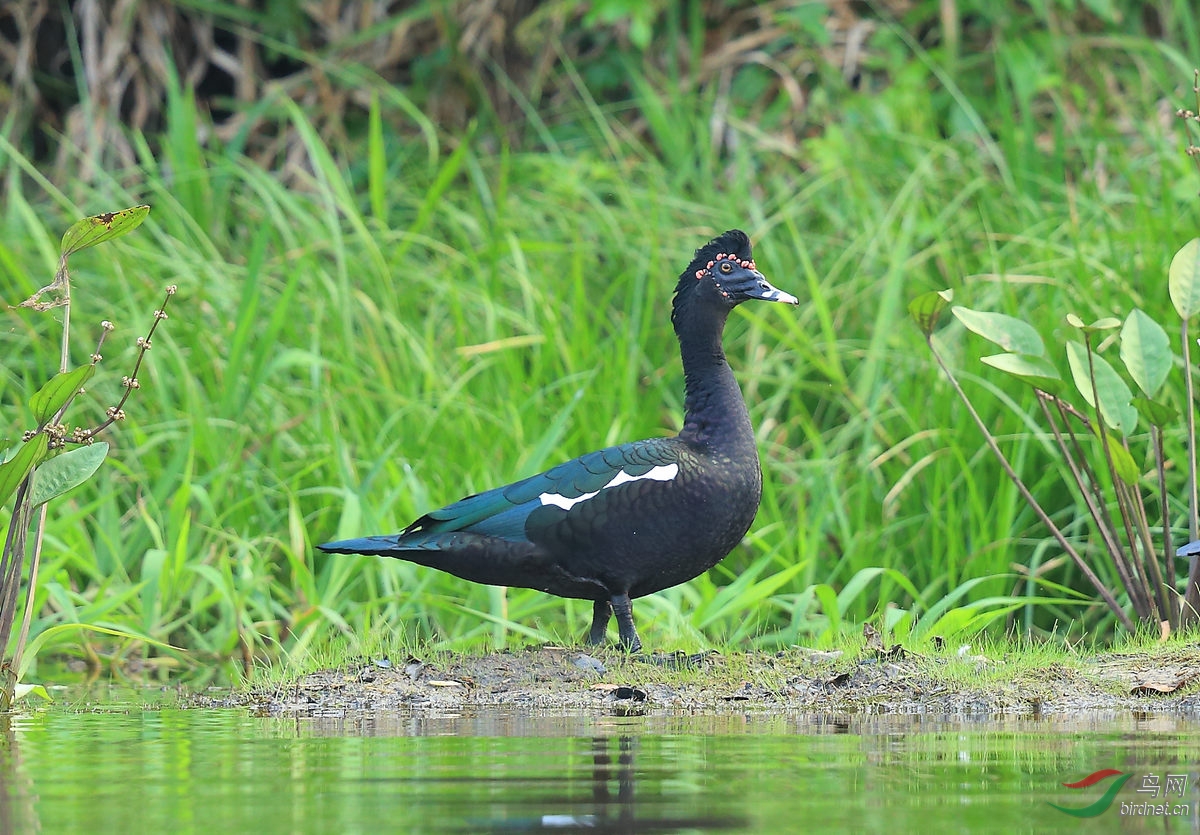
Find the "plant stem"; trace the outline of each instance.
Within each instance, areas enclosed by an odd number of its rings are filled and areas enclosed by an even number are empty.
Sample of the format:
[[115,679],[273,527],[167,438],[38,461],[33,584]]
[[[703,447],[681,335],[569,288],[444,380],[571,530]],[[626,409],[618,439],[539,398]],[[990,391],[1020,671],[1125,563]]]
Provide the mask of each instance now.
[[[1190,344],[1188,332],[1188,321],[1185,317],[1181,324],[1181,343],[1185,373],[1186,405],[1184,410],[1187,424],[1188,478],[1189,509],[1188,514],[1189,541],[1193,542],[1200,538],[1197,504],[1197,479],[1194,384],[1190,353]],[[1200,555],[1192,555],[1189,560],[1188,579],[1185,587],[1184,602],[1188,620],[1193,621],[1200,617]],[[1200,101],[1200,84],[1197,88],[1198,101]]]
[[1046,513],[1021,480],[1001,450],[955,377],[934,346],[931,336],[927,336],[926,341],[936,361],[945,374],[982,434],[990,449],[1023,498],[1096,589],[1098,593],[1128,631],[1134,632],[1134,623],[1099,578]]
[[[39,571],[42,546],[48,511],[48,504],[42,504],[36,522],[30,558],[30,566],[26,597],[21,626],[11,659],[12,669],[19,671],[29,631],[36,594],[36,584]],[[60,373],[65,373],[68,369],[70,349],[70,318],[71,304],[69,276],[64,256],[59,268],[62,285],[63,332],[60,347]],[[61,422],[72,400],[67,400],[52,419],[53,424]],[[27,482],[30,486],[36,474],[36,467],[30,472]],[[28,525],[28,515],[32,509],[27,507],[22,523]],[[32,492],[31,488],[25,492],[25,501],[29,502]],[[2,634],[9,636],[11,625]],[[25,550],[23,542],[19,553],[23,554]],[[13,525],[17,521],[14,514]]]
[[[1127,573],[1120,544],[1116,539],[1112,522],[1098,484],[1098,480],[1083,451],[1076,433],[1071,427],[1070,418],[1074,416],[1083,422],[1086,429],[1091,432],[1091,424],[1084,415],[1071,408],[1056,396],[1039,391],[1038,396],[1044,415],[1051,427],[1061,452],[1071,471],[1077,486],[1109,554],[1124,584],[1128,586]],[[1067,434],[1065,438],[1051,412],[1045,404],[1046,399],[1053,399],[1061,417]],[[1070,441],[1070,447],[1066,446],[1068,437]]]
[[[1189,541],[1200,539],[1200,524],[1197,517],[1197,481],[1196,448],[1194,387],[1190,354],[1187,319],[1183,319],[1181,326],[1181,337],[1183,361],[1185,372],[1185,414],[1187,426],[1188,471],[1189,512],[1188,516],[1189,532]],[[1197,558],[1192,557],[1193,565]]]
[[[1162,433],[1157,426],[1152,425],[1151,430],[1155,456],[1155,465],[1159,495],[1163,542],[1164,563],[1168,577],[1174,578],[1175,551],[1171,529],[1165,466],[1165,457]],[[1172,601],[1170,612],[1173,617],[1173,629],[1177,629],[1188,621],[1187,608],[1175,606]],[[1169,587],[1174,592],[1175,586],[1173,580]]]
[[0,587],[3,591],[3,595],[0,599],[0,632],[6,644],[11,632],[15,611],[15,607],[29,523],[29,513],[28,500],[32,484],[31,476],[27,476],[18,487],[14,500],[14,507],[0,560]]
[[1124,581],[1136,614],[1142,619],[1153,615],[1146,581],[1138,569],[1136,539],[1127,490],[1121,488],[1123,483],[1115,468],[1110,447],[1110,439],[1101,409],[1100,396],[1095,373],[1094,353],[1091,343],[1091,334],[1085,330],[1084,338],[1096,425],[1107,471],[1121,517],[1129,550],[1127,555],[1123,549],[1117,549],[1125,566]]

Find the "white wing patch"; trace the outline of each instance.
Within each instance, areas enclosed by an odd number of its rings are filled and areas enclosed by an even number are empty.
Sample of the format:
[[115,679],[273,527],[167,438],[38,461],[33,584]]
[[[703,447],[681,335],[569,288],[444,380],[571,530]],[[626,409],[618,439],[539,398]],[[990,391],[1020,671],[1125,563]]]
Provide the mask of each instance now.
[[668,465],[659,465],[640,475],[634,476],[624,471],[618,471],[612,479],[599,490],[572,498],[566,497],[559,494],[544,492],[538,497],[543,505],[553,505],[569,511],[574,505],[595,497],[603,490],[623,484],[645,479],[668,482],[674,479],[678,473],[678,464],[672,463]]

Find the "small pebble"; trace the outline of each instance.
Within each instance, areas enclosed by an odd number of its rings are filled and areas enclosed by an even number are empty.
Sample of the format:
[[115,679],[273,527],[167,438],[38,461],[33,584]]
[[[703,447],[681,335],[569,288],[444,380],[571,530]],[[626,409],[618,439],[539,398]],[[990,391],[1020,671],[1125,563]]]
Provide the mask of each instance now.
[[572,663],[576,666],[582,669],[600,674],[604,674],[606,671],[604,664],[594,657],[585,654],[581,654],[574,658]]

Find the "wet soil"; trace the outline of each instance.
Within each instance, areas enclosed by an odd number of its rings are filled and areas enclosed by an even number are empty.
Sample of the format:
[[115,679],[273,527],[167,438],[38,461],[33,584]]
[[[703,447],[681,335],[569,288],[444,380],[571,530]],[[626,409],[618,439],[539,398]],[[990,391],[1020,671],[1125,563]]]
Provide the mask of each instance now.
[[862,653],[859,657],[798,649],[775,653],[626,656],[617,651],[545,646],[475,656],[440,654],[421,659],[366,659],[341,669],[311,673],[290,684],[221,696],[195,696],[198,704],[243,706],[266,715],[335,716],[351,712],[447,712],[488,706],[625,715],[659,713],[736,711],[1054,715],[1095,709],[1200,714],[1200,647],[1152,654],[1108,654],[1066,663],[1031,664],[1027,661],[962,655],[916,656],[899,651]]

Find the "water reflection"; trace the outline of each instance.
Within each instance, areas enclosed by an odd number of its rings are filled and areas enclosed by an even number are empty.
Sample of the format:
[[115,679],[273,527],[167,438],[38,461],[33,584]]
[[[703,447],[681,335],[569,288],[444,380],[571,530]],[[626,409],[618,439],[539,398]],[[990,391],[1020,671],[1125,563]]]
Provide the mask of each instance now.
[[[558,832],[584,831],[603,833],[638,833],[672,832],[689,829],[716,831],[746,827],[749,819],[743,816],[671,815],[654,808],[638,810],[636,803],[636,774],[635,763],[638,740],[631,736],[607,737],[591,737],[591,803],[582,803],[575,798],[580,784],[552,777],[542,780],[556,797],[544,800],[543,813],[530,817],[511,817],[507,815],[491,819],[477,819],[466,822],[458,832],[502,832],[551,830]],[[479,777],[481,783],[489,782],[488,777]]]
[[1098,733],[1141,737],[1147,734],[1195,734],[1200,731],[1200,711],[1175,713],[1115,710],[1041,716],[978,714],[900,714],[896,713],[818,714],[795,712],[660,713],[634,717],[598,716],[594,713],[493,708],[477,708],[458,712],[412,712],[344,710],[279,718],[261,717],[265,725],[303,736],[408,737],[452,736],[465,737],[648,736],[701,734],[706,736],[753,735],[847,735],[864,738],[901,739],[911,736],[960,733],[971,736],[1030,733],[1051,737]]
[[1081,822],[1048,805],[1080,807],[1101,795],[1062,787],[1102,768],[1133,774],[1117,800],[1131,804],[1148,797],[1135,793],[1143,774],[1188,774],[1187,817],[1121,817],[1116,803],[1096,824],[1128,831],[1196,832],[1200,725],[1189,716],[1118,713],[1044,719],[1017,718],[782,714],[660,715],[616,717],[491,710],[445,715],[350,713],[282,719],[252,716],[241,710],[189,710],[119,706],[67,709],[60,705],[40,713],[0,718],[0,832],[167,832],[202,831],[271,833],[482,832],[545,831],[631,832],[936,831],[1077,832]]
[[0,833],[31,832],[40,830],[35,807],[36,798],[30,778],[22,766],[17,735],[13,728],[11,715],[0,713]]
[[[348,714],[297,719],[294,733],[320,736],[407,737],[419,749],[421,739],[489,740],[496,751],[509,741],[520,750],[544,752],[527,762],[512,755],[488,757],[471,747],[471,775],[453,777],[463,807],[492,810],[492,816],[472,815],[454,831],[665,831],[698,830],[785,831],[802,815],[806,830],[907,831],[952,824],[985,831],[1030,831],[1029,822],[1038,821],[1037,831],[1068,831],[1079,823],[1046,804],[1079,802],[1061,784],[1103,767],[1133,770],[1167,767],[1195,775],[1200,728],[1194,717],[1117,712],[1054,718],[904,715],[725,714],[696,716],[660,715],[633,718],[488,710],[471,713],[436,715]],[[1194,820],[1119,820],[1124,831],[1194,831]],[[1189,795],[1193,815],[1200,808]],[[1114,810],[1107,822],[1119,822]]]

